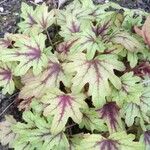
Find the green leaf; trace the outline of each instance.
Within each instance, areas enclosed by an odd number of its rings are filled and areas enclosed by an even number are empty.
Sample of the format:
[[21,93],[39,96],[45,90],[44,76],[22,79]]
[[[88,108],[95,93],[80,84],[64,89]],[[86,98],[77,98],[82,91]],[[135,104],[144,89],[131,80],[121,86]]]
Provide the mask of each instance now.
[[100,118],[98,114],[95,110],[96,109],[85,109],[81,112],[83,113],[82,121],[79,125],[79,126],[81,129],[85,127],[86,129],[92,131],[92,132],[96,130],[97,131],[107,131],[107,129],[106,125],[105,125],[103,120],[101,119]]
[[26,149],[27,150],[31,149],[32,150],[36,149],[38,150],[42,149],[46,150],[61,149],[65,150],[66,149],[69,147],[68,141],[64,133],[53,134],[52,135],[50,131],[51,121],[46,120],[45,118],[38,113],[36,112],[35,112],[28,111],[23,113],[23,118],[26,123],[22,123],[18,122],[17,124],[13,126],[13,132],[16,134],[16,138],[14,142],[13,143],[13,148],[16,150],[22,150]]
[[54,12],[53,10],[49,12],[48,9],[48,5],[47,7],[45,3],[41,4],[43,5],[38,5],[34,10],[33,7],[28,5],[24,3],[22,3],[21,10],[21,18],[23,18],[23,20],[18,24],[20,28],[20,32],[21,30],[22,32],[30,34],[31,33],[40,33],[45,30],[47,30],[47,28],[53,24],[55,20],[54,16]]
[[65,130],[64,129],[69,117],[70,117],[74,120],[73,121],[79,124],[82,120],[82,114],[80,110],[80,108],[84,108],[88,106],[86,104],[84,101],[85,98],[84,95],[79,93],[79,94],[74,95],[73,93],[71,94],[66,94],[62,92],[57,89],[49,91],[46,95],[42,97],[41,101],[48,106],[44,109],[44,116],[50,116],[48,115],[54,116],[53,119],[51,127],[51,132],[54,134],[56,134],[63,130]]
[[75,53],[80,52],[86,51],[87,57],[89,60],[94,58],[93,57],[95,56],[96,52],[101,53],[99,52],[104,52],[105,49],[107,49],[107,44],[109,41],[110,36],[111,38],[111,31],[110,33],[111,28],[111,24],[110,21],[104,22],[95,25],[94,27],[91,22],[90,26],[87,25],[85,30],[78,35],[77,38],[78,39],[75,46],[70,50]]
[[132,126],[136,119],[137,118],[141,119],[140,120],[139,123],[144,131],[146,129],[145,124],[146,121],[149,125],[150,121],[149,111],[150,109],[150,87],[145,87],[142,94],[140,98],[140,102],[139,105],[138,105],[134,103],[128,103],[125,105],[124,106],[122,110],[123,114],[125,114],[125,121],[127,125],[128,126]]
[[117,90],[113,88],[112,97],[113,95],[113,100],[116,101],[119,106],[121,106],[124,104],[122,103],[131,102],[139,104],[140,102],[140,97],[142,94],[143,90],[143,86],[139,83],[141,79],[138,77],[133,75],[133,72],[128,72],[130,73],[126,73],[120,77],[122,85],[121,89]]
[[75,76],[72,81],[73,85],[72,86],[72,90],[76,92],[80,92],[88,82],[89,86],[88,94],[89,96],[92,95],[92,99],[94,106],[99,107],[105,104],[105,97],[109,95],[111,91],[108,80],[116,87],[114,88],[120,89],[121,87],[121,82],[119,78],[114,73],[114,69],[121,71],[125,70],[124,69],[124,65],[121,62],[117,60],[117,56],[115,55],[107,54],[109,55],[101,55],[92,60],[87,60],[85,54],[81,54],[83,53],[72,56],[73,57],[69,59],[73,61],[63,66],[68,72],[74,72],[75,74]]
[[0,57],[2,61],[7,62],[13,61],[16,62],[20,62],[15,69],[15,75],[19,76],[24,75],[31,67],[33,71],[34,76],[40,73],[43,69],[43,67],[47,65],[47,57],[45,53],[44,55],[45,44],[46,36],[42,34],[38,34],[40,35],[27,36],[23,36],[21,35],[17,37],[20,39],[16,39],[16,43],[14,44],[15,48],[14,49],[10,49],[4,50],[1,52],[1,57]]
[[85,135],[85,138],[81,141],[81,145],[79,146],[79,150],[87,149],[94,150],[98,150],[102,149],[113,150],[144,150],[143,145],[137,142],[133,142],[134,138],[134,135],[130,134],[128,135],[124,132],[117,132],[113,134],[112,134],[107,138],[104,137],[99,134],[91,134]]

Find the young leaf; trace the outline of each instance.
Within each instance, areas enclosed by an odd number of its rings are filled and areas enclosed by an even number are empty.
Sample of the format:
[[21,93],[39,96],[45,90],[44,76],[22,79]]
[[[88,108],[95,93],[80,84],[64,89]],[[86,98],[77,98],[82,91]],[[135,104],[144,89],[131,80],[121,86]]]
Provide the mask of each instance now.
[[48,115],[54,116],[51,127],[51,132],[54,134],[56,134],[63,130],[67,122],[69,117],[70,117],[74,120],[73,121],[79,124],[82,120],[82,114],[80,110],[80,108],[82,108],[86,107],[86,103],[84,102],[84,98],[85,98],[83,94],[79,94],[75,95],[73,93],[71,94],[66,94],[58,90],[54,90],[54,91],[51,90],[44,96],[43,97],[41,100],[44,104],[47,104],[47,106],[44,110],[44,115],[46,116],[50,116]]
[[10,93],[8,94],[12,94],[13,93],[15,89],[15,85],[13,79],[14,71],[13,67],[14,69],[13,65],[16,65],[14,64],[7,63],[0,62],[0,86],[4,88],[2,90],[3,94]]
[[102,118],[106,123],[108,127],[109,131],[109,133],[113,133],[114,132],[123,130],[123,127],[120,114],[119,109],[119,108],[116,104],[115,102],[109,102],[107,103],[101,108],[97,110],[100,116],[100,118]]
[[136,150],[134,149],[139,150],[144,150],[143,147],[143,145],[137,142],[133,142],[134,138],[134,135],[130,134],[128,135],[124,132],[117,132],[112,134],[107,138],[106,138],[102,136],[99,134],[93,134],[85,136],[85,138],[81,141],[81,145],[79,146],[79,150],[87,149],[92,150]]
[[4,146],[8,144],[9,144],[9,146],[10,148],[12,144],[16,136],[16,135],[12,130],[11,128],[13,128],[11,127],[17,123],[15,119],[14,120],[13,116],[9,115],[6,116],[5,117],[5,121],[0,122],[0,143]]
[[135,32],[139,35],[142,36],[146,44],[148,44],[150,47],[150,36],[149,38],[150,30],[150,16],[148,16],[142,28],[143,29],[141,29],[136,26],[134,28]]
[[38,34],[40,35],[35,35],[28,37],[30,36],[20,36],[20,38],[15,41],[17,42],[13,45],[17,48],[4,50],[1,53],[1,60],[5,62],[15,61],[16,62],[20,62],[15,69],[15,75],[19,75],[17,76],[24,75],[31,67],[33,70],[33,74],[36,75],[40,73],[43,69],[43,67],[47,65],[47,57],[44,53],[45,44],[46,36],[42,34]]
[[101,55],[92,60],[87,60],[85,54],[78,54],[80,55],[76,55],[71,58],[69,58],[73,61],[63,66],[69,72],[74,72],[76,73],[75,76],[72,81],[73,85],[72,86],[72,90],[76,92],[80,92],[87,83],[89,84],[89,89],[88,91],[89,95],[92,95],[92,99],[94,106],[98,107],[103,106],[104,103],[105,105],[105,96],[107,96],[109,95],[111,91],[108,80],[115,86],[115,88],[119,89],[121,88],[121,84],[120,80],[114,73],[114,69],[121,71],[125,70],[124,69],[124,65],[119,61],[117,59],[116,55],[110,55],[112,54],[106,55]]

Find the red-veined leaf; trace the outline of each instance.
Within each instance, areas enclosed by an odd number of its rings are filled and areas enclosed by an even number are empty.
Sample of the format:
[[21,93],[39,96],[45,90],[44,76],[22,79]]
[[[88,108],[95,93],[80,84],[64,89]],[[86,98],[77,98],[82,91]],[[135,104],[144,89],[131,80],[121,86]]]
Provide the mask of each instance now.
[[78,92],[82,90],[84,86],[88,83],[89,85],[89,89],[88,91],[89,95],[92,95],[92,99],[93,103],[96,107],[103,106],[103,105],[105,102],[105,97],[110,94],[111,91],[108,80],[118,89],[122,88],[121,87],[121,83],[119,77],[117,77],[114,73],[114,69],[121,71],[125,70],[124,69],[124,65],[119,61],[118,61],[116,56],[114,55],[109,54],[107,55],[101,55],[92,60],[87,60],[85,55],[82,53],[75,55],[69,59],[73,61],[72,62],[65,64],[64,67],[68,72],[74,72],[75,74],[75,76],[72,81],[73,82],[72,89],[73,91]]
[[40,74],[38,76],[34,76],[30,73],[26,75],[26,76],[23,80],[23,81],[25,85],[22,89],[19,95],[19,98],[22,99],[27,99],[31,97],[40,97],[44,94],[47,89],[52,88],[59,88],[60,81],[61,81],[66,85],[68,85],[69,84],[70,76],[65,74],[65,73],[61,65],[58,60],[54,57],[53,57],[49,60],[47,68]]
[[16,43],[14,44],[15,48],[11,49],[3,50],[1,53],[1,60],[5,62],[15,61],[16,62],[20,62],[15,69],[15,75],[19,75],[17,76],[23,75],[31,68],[33,69],[33,73],[36,75],[40,73],[42,71],[43,67],[47,65],[47,57],[45,53],[44,55],[45,44],[46,36],[42,34],[38,34],[40,35],[35,35],[30,37],[28,36],[21,36],[21,34],[19,38],[19,35],[17,40],[16,38]]
[[73,121],[79,124],[82,120],[82,114],[80,110],[80,108],[82,108],[86,107],[86,103],[84,102],[84,98],[85,98],[83,94],[76,94],[78,95],[70,94],[66,94],[58,90],[53,90],[55,91],[50,90],[41,100],[43,103],[48,105],[44,110],[44,115],[47,116],[51,115],[54,116],[51,127],[51,132],[56,134],[57,133],[58,133],[64,129],[69,117],[70,117],[74,120]]

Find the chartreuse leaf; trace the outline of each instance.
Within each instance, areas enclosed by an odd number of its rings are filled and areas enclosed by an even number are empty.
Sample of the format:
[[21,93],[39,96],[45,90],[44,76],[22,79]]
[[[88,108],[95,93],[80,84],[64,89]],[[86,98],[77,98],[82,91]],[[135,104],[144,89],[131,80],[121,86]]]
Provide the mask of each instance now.
[[16,150],[32,150],[36,149],[38,150],[42,149],[47,150],[51,150],[56,149],[56,150],[60,149],[64,150],[68,148],[69,146],[68,141],[64,133],[53,134],[52,135],[50,131],[51,121],[52,118],[48,118],[46,119],[40,114],[35,111],[34,113],[30,111],[28,111],[23,113],[23,118],[26,123],[21,123],[19,122],[11,128],[16,135],[16,137],[12,147]]
[[15,85],[13,79],[14,72],[14,68],[15,64],[7,63],[0,62],[0,87],[4,88],[2,90],[3,94],[10,93],[8,94],[12,94],[13,93],[15,89]]
[[82,121],[79,125],[80,128],[83,128],[84,127],[89,130],[93,132],[93,131],[97,130],[95,131],[107,131],[107,129],[106,125],[105,125],[103,120],[100,118],[98,114],[95,110],[96,109],[85,109],[81,112],[83,113]]
[[127,32],[120,32],[116,33],[113,37],[112,40],[116,45],[116,43],[122,45],[124,49],[121,51],[120,51],[119,55],[122,55],[124,53],[127,58],[127,59],[130,64],[131,68],[135,67],[137,64],[140,57],[138,56],[143,55],[141,56],[145,55],[145,50],[147,51],[145,46],[138,37]]
[[66,23],[65,24],[61,26],[61,31],[59,33],[61,36],[65,38],[65,40],[70,40],[70,38],[77,37],[78,39],[77,35],[84,29],[81,28],[83,28],[81,23],[76,19],[73,18],[72,15],[68,15],[66,19]]
[[20,28],[20,32],[21,30],[22,32],[30,34],[31,33],[40,33],[45,30],[47,30],[47,28],[53,24],[55,20],[54,16],[54,12],[53,10],[49,12],[48,9],[48,5],[47,7],[45,3],[42,3],[44,4],[37,6],[34,10],[33,7],[28,5],[24,3],[22,3],[21,10],[21,17],[23,20],[18,24]]
[[84,134],[82,133],[77,134],[72,135],[72,137],[71,137],[69,142],[70,146],[69,148],[72,150],[74,150],[79,149],[77,148],[81,145],[80,144],[84,137]]
[[34,76],[40,73],[43,69],[43,67],[47,65],[47,57],[45,53],[44,54],[46,36],[43,34],[38,34],[40,35],[28,36],[18,36],[19,39],[17,39],[15,45],[14,43],[15,48],[11,49],[4,50],[1,52],[1,56],[0,59],[5,62],[9,62],[12,61],[16,62],[20,62],[15,69],[15,75],[16,75],[20,76],[25,74],[31,67],[33,71]]
[[82,140],[80,145],[78,149],[81,150],[85,149],[94,150],[144,150],[144,149],[143,145],[137,142],[133,142],[134,138],[135,138],[133,134],[129,134],[128,136],[125,132],[117,132],[112,134],[107,138],[104,137],[99,134],[88,134],[84,136],[86,137]]
[[17,123],[15,119],[12,117],[14,116],[8,115],[6,116],[5,117],[5,121],[0,122],[0,141],[3,146],[7,145],[8,143],[10,148],[15,138],[16,134],[12,131],[11,127]]
[[108,127],[109,131],[109,133],[113,133],[117,131],[122,131],[124,129],[123,126],[121,119],[120,111],[119,111],[120,109],[116,104],[115,102],[109,102],[107,103],[101,108],[97,110],[101,119],[103,119],[106,123]]
[[87,106],[85,102],[84,101],[85,97],[84,95],[79,93],[77,94],[72,94],[74,93],[68,94],[66,94],[57,89],[52,90],[52,88],[46,95],[42,97],[41,101],[48,106],[44,109],[44,116],[53,116],[53,119],[51,127],[51,132],[54,134],[56,134],[63,130],[65,130],[64,129],[69,117],[70,117],[74,120],[73,121],[79,124],[82,120],[82,116],[83,116],[80,110],[80,108],[86,108]]
[[137,119],[138,118],[140,119],[139,123],[144,131],[146,129],[145,124],[145,122],[150,123],[150,117],[149,113],[150,107],[150,87],[145,87],[142,94],[140,98],[140,102],[139,104],[131,103],[126,103],[123,108],[122,111],[125,116],[125,121],[127,125],[128,126],[132,126],[133,124]]
[[85,54],[81,53],[73,56],[70,59],[72,62],[66,64],[64,67],[68,72],[75,72],[75,76],[72,81],[73,85],[72,86],[72,90],[76,92],[80,92],[87,83],[89,84],[89,89],[88,91],[89,95],[92,95],[92,99],[94,106],[99,107],[105,104],[105,97],[109,95],[111,91],[108,80],[118,89],[121,89],[121,82],[119,78],[114,74],[114,69],[121,71],[124,70],[124,64],[117,60],[117,56],[115,55],[107,54],[109,55],[101,55],[92,60],[87,60]]
[[122,25],[122,27],[128,31],[131,32],[133,28],[133,26],[138,25],[136,26],[141,26],[142,25],[143,15],[145,14],[141,14],[145,12],[138,13],[138,15],[135,15],[135,12],[131,10],[126,11],[124,13],[124,17],[125,15]]
[[140,100],[140,96],[142,95],[143,90],[143,86],[139,83],[141,79],[138,77],[133,75],[133,72],[128,72],[130,73],[126,73],[120,77],[121,81],[122,84],[121,89],[117,90],[113,88],[112,97],[113,95],[113,100],[116,101],[119,106],[121,106],[124,104],[122,103],[131,102],[139,104]]
[[92,9],[88,9],[82,6],[82,5],[78,0],[74,0],[73,2],[66,6],[66,9],[60,10],[57,12],[57,21],[58,25],[63,26],[65,25],[69,17],[70,20],[70,18],[79,20],[79,22],[81,22],[87,20],[92,20],[93,18],[94,17],[87,15],[89,14],[94,10]]
[[30,75],[29,78],[28,76],[24,82],[25,86],[22,89],[19,95],[19,98],[24,99],[26,99],[30,97],[40,97],[44,94],[47,89],[52,88],[59,88],[60,82],[61,80],[63,84],[67,86],[68,84],[69,86],[70,82],[69,78],[71,78],[70,75],[65,73],[63,68],[61,64],[59,62],[57,58],[53,56],[50,57],[48,61],[48,65],[44,71],[37,76]]
[[88,60],[89,59],[93,59],[94,55],[95,57],[96,52],[104,52],[105,49],[107,49],[107,44],[109,41],[110,36],[111,38],[111,31],[110,33],[111,27],[111,23],[109,21],[105,21],[107,22],[104,22],[97,24],[94,26],[92,24],[88,27],[87,25],[86,29],[77,37],[79,37],[76,43],[75,43],[76,45],[70,50],[73,52],[79,52],[86,51]]

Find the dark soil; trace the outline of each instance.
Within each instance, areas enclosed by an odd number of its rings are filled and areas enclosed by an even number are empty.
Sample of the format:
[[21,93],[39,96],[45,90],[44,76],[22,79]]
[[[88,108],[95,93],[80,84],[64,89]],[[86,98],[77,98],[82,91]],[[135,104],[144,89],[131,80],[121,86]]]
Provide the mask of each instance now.
[[132,9],[142,9],[146,11],[146,12],[150,12],[150,0],[109,0],[111,1],[119,3],[121,6]]
[[[17,22],[19,22],[19,16],[20,12],[21,2],[28,2],[29,4],[29,0],[0,0],[0,8],[1,8],[5,9],[1,12],[0,10],[0,37],[3,37],[6,32],[16,33],[14,32],[16,32],[18,28],[17,26]],[[14,101],[17,95],[16,92],[15,94],[9,97],[5,97],[0,94],[0,121],[2,121],[3,120],[5,115],[7,114],[11,114],[17,119],[21,118],[20,115],[21,114],[17,109],[15,101]],[[133,9],[143,9],[148,12],[150,12],[150,0],[109,0],[111,1],[119,3],[121,6],[126,7]],[[0,144],[0,150],[8,150],[8,147],[2,147]],[[106,1],[104,0],[94,0],[95,2],[100,3]],[[10,107],[7,106],[11,105],[10,106]]]

